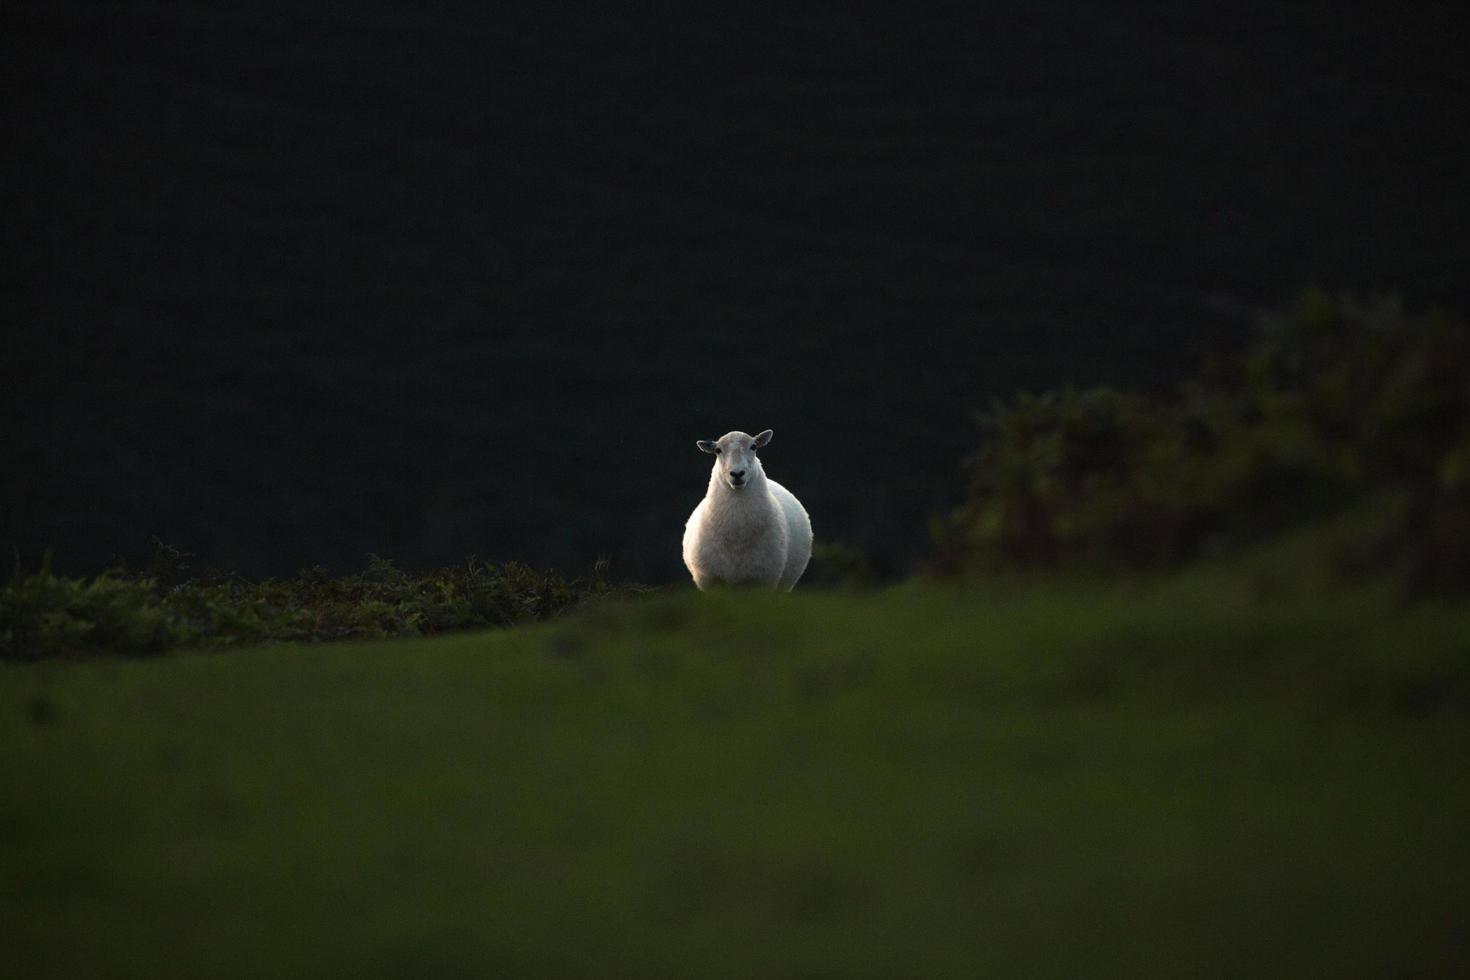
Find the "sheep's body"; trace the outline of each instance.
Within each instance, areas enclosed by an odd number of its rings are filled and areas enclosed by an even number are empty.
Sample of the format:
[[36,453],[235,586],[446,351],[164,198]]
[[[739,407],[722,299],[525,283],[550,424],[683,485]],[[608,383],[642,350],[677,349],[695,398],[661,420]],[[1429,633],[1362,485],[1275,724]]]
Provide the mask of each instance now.
[[[705,497],[689,517],[683,539],[683,558],[697,586],[703,590],[715,585],[758,585],[790,591],[804,572],[811,555],[813,535],[809,515],[793,494],[765,475],[751,447],[747,448],[749,480],[734,488],[730,485],[723,462],[716,462]],[[741,433],[732,433],[720,440],[721,447],[732,437],[751,438]],[[739,451],[738,443],[730,448],[732,454]]]

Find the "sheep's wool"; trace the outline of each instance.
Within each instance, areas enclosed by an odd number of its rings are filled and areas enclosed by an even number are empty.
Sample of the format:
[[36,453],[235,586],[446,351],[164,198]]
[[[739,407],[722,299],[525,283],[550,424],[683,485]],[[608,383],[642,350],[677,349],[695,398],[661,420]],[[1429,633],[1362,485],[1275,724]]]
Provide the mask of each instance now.
[[706,495],[687,520],[683,542],[683,558],[697,586],[703,590],[716,585],[761,585],[789,592],[804,572],[811,555],[813,535],[809,515],[792,493],[766,476],[755,450],[770,441],[770,430],[753,437],[741,432],[731,432],[713,442],[700,442],[700,448],[717,455]]

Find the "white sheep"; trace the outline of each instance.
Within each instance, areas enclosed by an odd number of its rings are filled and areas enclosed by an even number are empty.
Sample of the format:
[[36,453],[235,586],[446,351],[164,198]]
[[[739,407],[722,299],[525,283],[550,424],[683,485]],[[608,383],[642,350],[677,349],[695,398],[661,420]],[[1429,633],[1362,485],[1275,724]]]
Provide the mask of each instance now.
[[701,440],[696,444],[704,452],[716,455],[706,495],[687,520],[683,543],[683,560],[701,591],[720,584],[754,584],[790,591],[804,572],[811,556],[813,536],[809,515],[797,499],[780,484],[768,479],[755,452],[770,441],[774,432],[768,429],[755,436],[733,430],[715,441]]

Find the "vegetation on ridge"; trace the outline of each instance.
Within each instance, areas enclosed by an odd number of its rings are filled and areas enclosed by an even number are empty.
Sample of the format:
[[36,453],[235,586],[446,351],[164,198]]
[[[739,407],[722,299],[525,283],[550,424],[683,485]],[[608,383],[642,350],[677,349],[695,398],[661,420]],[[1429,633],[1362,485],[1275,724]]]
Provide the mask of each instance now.
[[1269,319],[1256,342],[1240,354],[1220,360],[1164,398],[1100,388],[1026,396],[989,414],[981,448],[968,460],[969,486],[965,502],[937,529],[936,571],[949,574],[1002,568],[1166,568],[1202,554],[1234,552],[1286,528],[1354,508],[1356,516],[1326,541],[1335,567],[1350,577],[1394,576],[1411,591],[1461,592],[1470,587],[1470,331],[1438,313],[1412,317],[1387,300],[1370,305],[1310,292],[1290,314]]
[[112,571],[88,580],[58,576],[47,566],[28,576],[16,571],[9,584],[0,588],[0,659],[30,660],[101,653],[156,654],[169,648],[437,635],[456,630],[512,626],[551,617],[582,602],[639,591],[637,586],[617,585],[607,579],[607,563],[599,561],[589,575],[570,579],[515,563],[495,564],[468,559],[463,566],[411,575],[376,555],[362,572],[335,578],[319,567],[293,578],[251,582],[234,575],[191,575],[180,552],[160,544],[154,562],[143,572]]

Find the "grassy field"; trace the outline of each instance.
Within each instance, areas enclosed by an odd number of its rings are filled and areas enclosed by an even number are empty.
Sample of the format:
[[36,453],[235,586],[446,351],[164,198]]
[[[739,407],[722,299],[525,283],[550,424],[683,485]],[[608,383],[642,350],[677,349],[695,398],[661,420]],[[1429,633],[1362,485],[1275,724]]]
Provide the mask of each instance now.
[[158,658],[0,665],[0,959],[22,976],[1181,976],[1465,975],[1470,792],[1470,606],[1401,603],[1377,591],[1331,594],[1246,564],[1145,584],[995,585],[963,592],[913,585],[874,595],[657,595],[515,630],[424,640],[259,649]]

